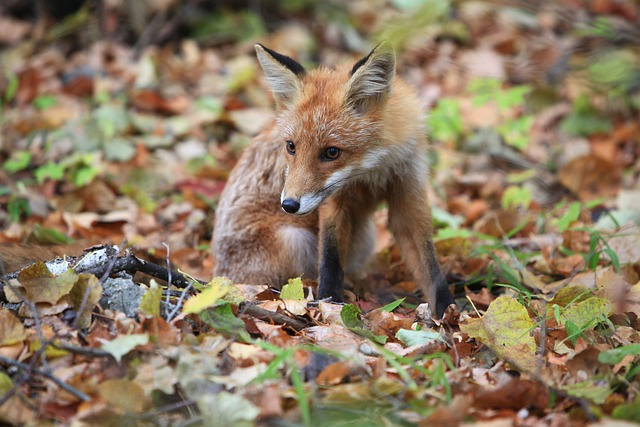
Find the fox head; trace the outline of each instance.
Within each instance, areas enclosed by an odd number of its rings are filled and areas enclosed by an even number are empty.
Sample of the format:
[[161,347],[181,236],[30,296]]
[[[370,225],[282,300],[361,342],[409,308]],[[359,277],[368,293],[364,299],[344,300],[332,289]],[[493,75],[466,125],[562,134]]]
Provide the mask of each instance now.
[[282,151],[288,162],[281,198],[281,206],[287,213],[302,215],[312,212],[328,197],[353,182],[354,178],[370,173],[381,163],[387,151],[383,141],[388,138],[382,123],[386,106],[391,96],[395,72],[395,54],[390,45],[384,41],[351,68],[319,69],[308,72],[296,61],[260,45],[256,45],[257,56],[273,94],[278,114],[278,124],[282,137]]

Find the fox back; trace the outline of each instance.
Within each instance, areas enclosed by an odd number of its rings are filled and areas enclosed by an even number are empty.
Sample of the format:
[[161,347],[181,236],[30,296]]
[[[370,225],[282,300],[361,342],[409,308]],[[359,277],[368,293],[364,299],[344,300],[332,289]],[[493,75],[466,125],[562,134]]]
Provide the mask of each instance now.
[[440,315],[452,300],[436,261],[431,234],[431,216],[427,196],[427,141],[424,127],[425,115],[413,90],[395,75],[395,54],[388,44],[382,44],[351,67],[321,68],[308,72],[298,63],[261,45],[256,46],[257,55],[275,99],[278,114],[275,126],[262,133],[244,154],[230,177],[217,210],[214,232],[214,253],[216,260],[216,275],[227,275],[234,280],[280,286],[289,277],[301,275],[314,279],[319,274],[318,297],[342,301],[344,273],[358,276],[373,247],[373,228],[371,217],[380,202],[386,200],[389,206],[389,225],[421,290]]

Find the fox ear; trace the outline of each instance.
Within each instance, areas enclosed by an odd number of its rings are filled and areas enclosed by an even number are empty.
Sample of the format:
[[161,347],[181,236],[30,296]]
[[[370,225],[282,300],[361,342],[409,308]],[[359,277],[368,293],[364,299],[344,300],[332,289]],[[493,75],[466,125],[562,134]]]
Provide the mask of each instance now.
[[299,63],[287,56],[278,53],[260,44],[256,44],[255,47],[259,62],[265,74],[267,83],[270,87],[273,93],[276,103],[277,108],[280,109],[292,103],[298,96],[302,88],[302,82],[300,78],[306,73],[305,69]]
[[357,62],[353,67],[351,71],[351,76],[347,84],[346,91],[346,103],[362,114],[374,106],[383,102],[391,93],[393,81],[395,73],[395,54],[393,49],[388,42],[382,42],[377,46],[366,56]]

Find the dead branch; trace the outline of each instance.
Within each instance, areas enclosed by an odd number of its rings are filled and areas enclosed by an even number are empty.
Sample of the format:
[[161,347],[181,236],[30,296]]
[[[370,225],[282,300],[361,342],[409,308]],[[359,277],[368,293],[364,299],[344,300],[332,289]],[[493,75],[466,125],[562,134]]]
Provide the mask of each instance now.
[[[76,272],[91,274],[104,280],[106,277],[116,275],[123,272],[132,275],[138,272],[143,273],[164,281],[171,281],[172,285],[182,289],[188,288],[192,281],[180,272],[171,270],[150,262],[140,259],[129,250],[125,250],[123,255],[119,255],[121,249],[117,246],[98,246],[87,249],[82,257],[53,260],[46,263],[49,268],[61,273],[69,268],[75,268]],[[241,311],[256,318],[287,326],[297,331],[302,330],[310,325],[299,319],[293,318],[281,313],[273,312],[257,306],[251,302],[241,303]],[[17,278],[18,272],[5,275],[5,279]],[[0,290],[4,284],[0,280]],[[202,284],[206,284],[206,282],[198,280]]]

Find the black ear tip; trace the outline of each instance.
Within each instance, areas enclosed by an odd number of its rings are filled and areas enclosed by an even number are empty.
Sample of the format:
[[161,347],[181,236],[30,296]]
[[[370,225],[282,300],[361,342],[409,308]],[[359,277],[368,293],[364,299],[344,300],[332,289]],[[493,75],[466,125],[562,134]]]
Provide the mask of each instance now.
[[265,52],[283,66],[287,68],[295,74],[300,76],[305,74],[305,70],[302,65],[297,62],[291,58],[285,55],[279,53],[259,43],[255,45],[257,51],[261,50]]
[[370,59],[374,54],[385,53],[393,56],[393,60],[395,60],[395,52],[391,44],[387,41],[382,41],[371,50],[368,55],[362,58],[352,67],[351,74],[352,75]]

